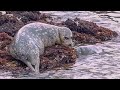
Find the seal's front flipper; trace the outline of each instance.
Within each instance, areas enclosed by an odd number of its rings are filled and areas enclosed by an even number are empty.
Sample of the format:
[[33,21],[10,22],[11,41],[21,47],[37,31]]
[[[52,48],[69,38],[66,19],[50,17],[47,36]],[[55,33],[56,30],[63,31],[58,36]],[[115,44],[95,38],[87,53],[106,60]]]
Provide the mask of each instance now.
[[41,72],[39,71],[40,69],[39,70],[40,66],[40,59],[38,57],[35,67],[35,73],[38,74]]
[[23,61],[34,73],[35,71],[35,70],[31,63],[28,61]]

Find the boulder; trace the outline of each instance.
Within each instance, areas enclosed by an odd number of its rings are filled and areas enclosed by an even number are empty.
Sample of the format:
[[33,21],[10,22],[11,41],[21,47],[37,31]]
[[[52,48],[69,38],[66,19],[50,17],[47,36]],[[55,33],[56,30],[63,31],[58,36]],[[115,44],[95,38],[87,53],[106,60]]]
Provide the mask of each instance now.
[[93,36],[93,37],[89,37],[91,40],[94,36],[94,38],[98,40],[99,41],[105,41],[110,40],[114,37],[117,37],[119,35],[114,31],[110,30],[110,29],[99,26],[95,23],[83,20],[82,20],[78,18],[73,19],[75,20],[67,19],[64,23],[63,21],[64,26],[65,24],[67,28],[68,27],[71,31],[75,31],[82,34],[86,34],[92,36]]
[[77,52],[77,54],[78,56],[83,55],[89,55],[98,53],[102,53],[103,51],[101,47],[99,46],[91,45],[88,45],[84,46],[79,46],[75,48]]

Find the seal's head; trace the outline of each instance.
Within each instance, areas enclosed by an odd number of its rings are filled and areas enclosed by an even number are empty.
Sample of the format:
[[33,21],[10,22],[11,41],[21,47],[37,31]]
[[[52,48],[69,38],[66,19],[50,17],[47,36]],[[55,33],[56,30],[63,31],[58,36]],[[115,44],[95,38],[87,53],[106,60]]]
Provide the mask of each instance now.
[[63,29],[59,29],[59,34],[60,40],[62,45],[69,46],[73,46],[72,35],[72,33],[70,29],[66,27],[61,28]]

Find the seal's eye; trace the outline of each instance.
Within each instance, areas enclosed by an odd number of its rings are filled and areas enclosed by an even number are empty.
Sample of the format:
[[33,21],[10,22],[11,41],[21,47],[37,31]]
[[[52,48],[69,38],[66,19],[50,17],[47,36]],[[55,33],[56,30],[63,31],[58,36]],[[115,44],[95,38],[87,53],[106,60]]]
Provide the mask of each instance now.
[[63,37],[67,40],[70,38],[67,37]]

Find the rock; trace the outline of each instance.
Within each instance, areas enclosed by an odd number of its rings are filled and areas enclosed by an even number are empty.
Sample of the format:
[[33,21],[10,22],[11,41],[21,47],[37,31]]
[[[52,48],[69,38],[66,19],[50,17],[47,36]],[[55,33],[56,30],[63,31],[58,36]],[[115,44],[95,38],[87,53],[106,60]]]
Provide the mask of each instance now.
[[6,33],[4,32],[2,33],[0,33],[0,50],[5,49],[6,46],[10,44],[13,38]]
[[[95,34],[92,30],[88,29],[90,27],[87,25],[90,25],[85,23],[84,25],[83,21],[78,20],[80,21],[78,22],[76,22],[70,19],[67,19],[64,23],[66,26],[67,27],[71,30],[74,31],[78,31],[76,32],[83,33],[92,35],[96,35]],[[85,25],[86,25],[86,26],[85,27]]]
[[100,43],[102,41],[100,39],[96,39],[94,36],[87,34],[83,33],[79,33],[75,31],[71,32],[73,33],[73,40],[75,43],[75,45],[82,43],[85,44],[91,44]]
[[[18,18],[25,24],[31,23],[33,21],[39,21],[45,23],[49,23],[50,25],[51,21],[51,19],[52,19],[49,15],[41,13],[38,11],[6,11],[7,14],[12,14],[16,17]],[[50,22],[47,21],[47,19],[50,20]]]
[[102,40],[100,41],[104,41],[111,40],[113,38],[118,36],[118,34],[116,32],[103,27],[99,27],[98,32],[96,34],[95,38]]
[[80,46],[75,48],[77,52],[77,54],[78,56],[83,55],[89,55],[98,53],[102,53],[103,51],[101,47],[93,45],[88,45],[86,46]]
[[91,41],[94,36],[95,39],[98,39],[98,41],[105,41],[110,40],[114,37],[118,36],[118,34],[116,32],[106,28],[99,26],[96,24],[92,22],[81,20],[79,18],[75,18],[74,20],[69,19],[64,22],[63,24],[67,26],[65,27],[67,27],[73,31],[75,31],[82,34],[86,34],[92,36],[91,38],[90,36]]
[[13,16],[9,16],[5,14],[6,15],[0,15],[0,33],[4,32],[11,36],[14,36],[15,34],[24,24],[15,17]]
[[73,48],[68,47],[61,45],[56,45],[46,48],[44,55],[43,55],[39,58],[41,58],[41,65],[40,69],[42,70],[46,70],[53,69],[54,68],[63,66],[75,63],[77,57],[77,53],[75,49]]

